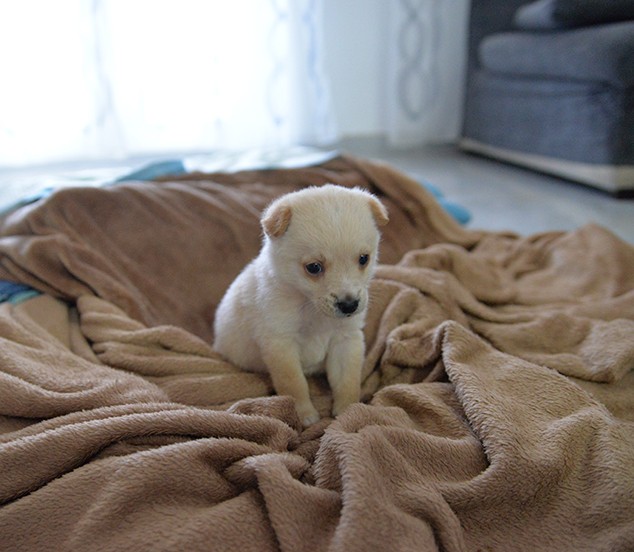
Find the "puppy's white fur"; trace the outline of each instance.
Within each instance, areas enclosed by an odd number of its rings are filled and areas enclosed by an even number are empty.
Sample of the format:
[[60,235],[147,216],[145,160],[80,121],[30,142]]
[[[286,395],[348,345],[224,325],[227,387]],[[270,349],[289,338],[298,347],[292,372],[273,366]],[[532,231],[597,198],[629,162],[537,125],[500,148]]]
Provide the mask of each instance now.
[[363,327],[368,300],[368,285],[375,267],[380,236],[378,228],[388,222],[387,212],[378,199],[368,192],[328,184],[288,194],[274,201],[265,211],[261,220],[264,238],[260,253],[241,273],[229,288],[216,311],[214,346],[218,352],[243,369],[269,372],[277,394],[294,396],[297,410],[305,427],[317,421],[319,416],[311,401],[305,376],[325,371],[333,394],[333,415],[337,415],[350,404],[359,401],[361,369],[364,355]]

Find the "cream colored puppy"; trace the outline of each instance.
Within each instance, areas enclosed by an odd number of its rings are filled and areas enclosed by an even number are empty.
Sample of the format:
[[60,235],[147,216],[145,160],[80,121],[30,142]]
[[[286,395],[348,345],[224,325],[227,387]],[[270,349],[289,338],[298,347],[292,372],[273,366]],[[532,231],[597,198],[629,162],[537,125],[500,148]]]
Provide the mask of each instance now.
[[305,427],[319,420],[319,414],[312,404],[305,375],[325,372],[333,393],[333,415],[337,415],[349,405],[359,400],[361,371],[364,354],[363,328],[368,300],[368,285],[375,267],[380,236],[378,228],[388,222],[387,212],[378,199],[368,192],[329,184],[321,187],[312,187],[280,197],[264,211],[261,222],[265,237],[260,253],[242,272],[230,286],[216,312],[214,346],[218,352],[243,369],[269,372],[277,394],[293,396],[301,419]]

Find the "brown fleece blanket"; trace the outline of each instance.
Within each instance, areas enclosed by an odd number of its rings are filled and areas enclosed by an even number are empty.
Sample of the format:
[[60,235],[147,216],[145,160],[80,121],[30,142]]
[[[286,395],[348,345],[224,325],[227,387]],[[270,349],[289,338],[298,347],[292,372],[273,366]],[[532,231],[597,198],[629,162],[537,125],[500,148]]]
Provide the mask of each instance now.
[[[323,165],[301,169],[189,176],[152,183],[132,183],[104,189],[68,190],[10,215],[0,230],[0,277],[31,284],[46,294],[17,306],[0,305],[0,550],[387,550],[502,551],[511,550],[630,551],[634,542],[634,248],[598,226],[526,237],[469,231],[458,226],[418,184],[388,166],[342,156]],[[380,196],[390,210],[366,328],[367,350],[363,386],[364,403],[302,431],[291,398],[274,396],[268,377],[241,372],[221,359],[211,347],[213,309],[231,280],[259,247],[258,211],[272,198],[287,191],[327,181],[365,187]],[[316,405],[325,415],[330,399],[327,383],[316,378],[310,382]]]

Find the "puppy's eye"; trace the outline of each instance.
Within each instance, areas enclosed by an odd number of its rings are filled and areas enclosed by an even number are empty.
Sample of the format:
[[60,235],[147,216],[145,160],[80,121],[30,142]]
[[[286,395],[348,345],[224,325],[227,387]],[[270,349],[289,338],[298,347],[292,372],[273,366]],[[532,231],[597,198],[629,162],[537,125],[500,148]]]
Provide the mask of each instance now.
[[369,261],[369,255],[365,254],[363,254],[359,256],[359,265],[361,266],[365,266]]
[[318,262],[313,262],[315,263],[310,263],[306,265],[304,267],[306,271],[307,272],[311,275],[318,275],[322,273],[324,269],[322,264]]

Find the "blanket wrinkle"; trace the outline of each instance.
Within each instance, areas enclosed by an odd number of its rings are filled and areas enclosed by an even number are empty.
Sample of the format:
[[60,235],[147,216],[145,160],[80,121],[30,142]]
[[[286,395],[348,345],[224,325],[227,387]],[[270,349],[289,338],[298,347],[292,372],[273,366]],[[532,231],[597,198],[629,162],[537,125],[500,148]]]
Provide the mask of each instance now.
[[450,244],[434,245],[421,250],[412,250],[405,255],[399,264],[403,266],[412,267],[418,269],[425,268],[434,274],[453,274],[458,281],[476,298],[481,302],[487,304],[505,304],[513,302],[516,293],[512,274],[503,266],[496,263],[495,259],[476,256],[461,247]]
[[395,287],[388,283],[376,281],[372,284],[372,290],[392,298],[381,317],[381,329],[374,340],[366,338],[366,342],[369,346],[367,352],[362,375],[362,398],[367,401],[381,386],[398,381],[405,373],[404,368],[411,365],[417,370],[421,370],[423,363],[420,358],[414,359],[409,358],[407,350],[398,340],[391,337],[395,330],[408,323],[421,310],[425,308],[425,302],[417,291]]
[[[340,490],[343,498],[342,521],[338,530],[335,550],[355,550],[378,549],[377,542],[390,543],[397,550],[465,550],[459,521],[439,494],[433,482],[436,477],[442,479],[444,473],[462,480],[470,471],[472,476],[483,469],[480,455],[470,456],[469,451],[477,451],[477,442],[464,426],[461,439],[434,439],[428,442],[407,416],[397,414],[394,408],[372,408],[360,405],[347,411],[326,430],[316,468],[318,484]],[[433,462],[425,462],[431,453],[437,455]],[[461,457],[460,461],[452,464],[453,454]]]
[[[381,384],[381,373],[375,369],[385,352],[387,337],[391,331],[403,321],[411,317],[412,307],[408,298],[416,302],[418,294],[395,282],[379,282],[375,279],[371,284],[369,294],[371,299],[369,310],[382,314],[380,316],[368,318],[364,329],[366,348],[366,354],[362,370],[361,385],[361,394],[362,400],[367,401]],[[402,300],[401,295],[405,293],[408,297]]]
[[341,507],[340,496],[335,492],[310,485],[305,485],[299,481],[300,474],[306,469],[305,463],[300,462],[296,455],[276,455],[272,457],[260,456],[246,459],[245,463],[252,469],[257,480],[257,486],[263,497],[280,550],[291,552],[300,550],[311,551],[326,550],[333,537],[340,520],[339,514]]
[[[128,317],[123,311],[114,305],[95,297],[83,296],[76,301],[81,320],[81,327],[84,334],[93,344],[93,348],[106,347],[108,343],[117,343],[123,346],[127,345],[156,350],[158,352],[171,352],[220,360],[220,356],[206,342],[178,327],[170,326],[160,326],[148,328],[141,323]],[[236,369],[227,365],[228,370]]]
[[[513,282],[513,295],[517,300],[501,305],[482,303],[463,282],[470,275],[465,271],[456,271],[456,263],[445,264],[445,271],[436,274],[427,264],[438,267],[439,252],[444,246],[439,244],[420,252],[410,252],[398,265],[380,266],[377,271],[378,281],[392,278],[433,299],[441,305],[440,319],[434,320],[431,314],[438,309],[421,310],[420,315],[395,328],[385,341],[399,343],[394,350],[394,359],[403,358],[403,349],[409,346],[413,349],[408,358],[420,358],[420,369],[429,363],[428,357],[419,357],[414,336],[422,336],[447,319],[457,320],[503,350],[539,364],[553,368],[567,375],[598,382],[616,382],[632,369],[634,362],[634,342],[626,337],[634,331],[634,310],[631,299],[631,291],[608,285],[602,279],[593,293],[584,295],[574,303],[576,291],[572,290],[570,299],[566,299],[570,290],[567,277],[550,277],[549,296],[557,288],[559,296],[555,302],[545,298],[537,310],[537,304],[527,305],[521,299],[527,288],[539,294],[542,290],[533,290],[534,284],[527,273]],[[574,252],[580,252],[588,240],[587,235],[593,227],[585,227],[567,234],[550,235],[548,248],[560,245],[556,252],[541,256],[543,265],[534,267],[532,274],[550,273],[551,258],[564,256],[569,266]],[[613,236],[601,230],[600,235],[608,240],[601,247],[613,253],[602,253],[604,260],[600,269],[611,276],[608,280],[624,280],[627,273],[630,282],[634,282],[634,257],[623,266],[618,260],[629,258],[617,245]],[[597,280],[593,255],[575,256],[575,272],[584,275],[574,278],[584,290]],[[501,281],[493,275],[501,265],[497,259],[488,269],[492,282]],[[487,275],[487,263],[480,259],[474,263],[481,273]],[[477,253],[464,251],[461,255],[465,260]],[[611,308],[606,316],[605,300],[609,302]],[[528,256],[535,257],[530,243]],[[388,355],[384,355],[382,362],[386,363]],[[396,365],[408,365],[397,360]]]
[[[602,534],[589,549],[613,550],[612,541],[634,543],[634,527],[624,523],[634,508],[634,481],[631,470],[624,467],[634,465],[634,448],[623,445],[634,437],[634,424],[614,419],[604,407],[563,376],[497,351],[457,324],[448,321],[445,326],[444,352],[447,371],[471,425],[482,442],[491,466],[478,477],[478,496],[484,503],[500,500],[499,490],[513,494],[504,498],[505,507],[516,512],[508,518],[518,526],[503,531],[505,540],[511,532],[517,532],[516,550],[534,549],[532,543],[544,540],[544,512],[557,521],[558,530],[548,535],[551,549],[572,550],[571,542],[581,534],[589,537],[596,524],[596,511],[609,512],[613,534]],[[538,485],[526,484],[537,480]]]
[[[634,333],[634,320],[618,319],[610,321],[594,320],[559,312],[538,315],[532,320],[511,325],[503,325],[481,321],[474,321],[473,326],[480,335],[484,336],[500,350],[511,352],[536,364],[551,367],[563,374],[592,381],[610,383],[618,382],[634,366],[634,351],[630,343],[630,338]],[[607,342],[610,346],[604,347]]]
[[616,419],[624,420],[634,422],[634,396],[632,396],[632,390],[634,383],[634,371],[630,371],[618,382],[610,385],[594,382],[572,377],[570,378],[574,383],[607,408]]
[[[594,224],[588,224],[572,232],[562,233],[553,237],[543,249],[543,258],[538,269],[522,275],[518,283],[518,303],[525,305],[593,300],[616,297],[632,290],[633,281],[632,268],[634,264],[634,249],[614,234],[605,229]],[[566,281],[565,293],[557,286],[552,285],[553,281]]]
[[[261,448],[242,441],[200,439],[124,457],[112,457],[89,463],[66,476],[55,480],[41,490],[5,507],[7,511],[0,528],[7,544],[24,543],[24,549],[50,549],[50,543],[38,539],[39,528],[46,525],[46,518],[38,517],[31,522],[35,532],[20,535],[20,520],[24,514],[23,507],[36,507],[46,516],[61,517],[64,522],[50,528],[61,550],[94,550],[95,542],[102,549],[198,550],[219,549],[276,550],[275,540],[267,522],[258,492],[252,488],[242,488],[228,481],[224,474],[229,466],[245,455],[263,452]],[[215,459],[220,453],[226,460],[215,465],[209,462],[210,457]],[[59,511],[60,499],[70,502],[64,511]],[[72,531],[68,531],[68,522],[75,520]],[[143,527],[142,534],[137,531],[139,521]],[[209,511],[214,513],[214,522],[209,519]],[[185,463],[187,470],[179,469]],[[186,504],[180,505],[186,496]]]
[[[634,248],[598,226],[526,236],[462,229],[418,183],[385,164],[343,156],[309,168],[187,175],[96,190],[70,189],[15,212],[0,223],[0,277],[36,285],[45,294],[24,304],[0,307],[0,551],[75,550],[314,550],[575,551],[628,552],[634,548],[634,390]],[[332,399],[326,377],[309,378],[310,395],[324,419],[304,431],[290,397],[276,396],[267,375],[244,372],[222,359],[211,346],[213,309],[233,278],[257,252],[260,242],[259,211],[278,194],[328,182],[363,187],[378,195],[390,210],[376,279],[371,284],[361,402],[332,420],[329,416]]]
[[[179,405],[159,404],[152,410],[132,413],[104,410],[85,419],[59,420],[58,424],[40,433],[26,433],[13,441],[0,444],[4,479],[0,487],[0,501],[8,501],[43,486],[54,478],[81,466],[98,453],[104,458],[103,449],[114,443],[127,439],[147,435],[146,426],[152,427],[150,436],[165,435],[186,435],[192,438],[234,439],[248,443],[266,446],[268,450],[286,450],[295,431],[282,421],[260,416],[249,416],[220,412],[188,409]],[[23,470],[24,465],[29,465],[29,470]],[[77,443],[79,435],[82,439]]]
[[11,316],[15,307],[3,303],[0,307],[0,364],[2,368],[0,375],[0,415],[27,418],[47,418],[97,406],[166,400],[166,395],[153,385],[133,374],[120,372],[108,367],[93,364],[65,349],[57,339],[44,339],[48,334],[34,323],[29,323],[25,317],[20,321]]
[[93,351],[102,364],[143,377],[146,382],[155,384],[169,400],[186,404],[223,408],[240,399],[271,394],[273,389],[269,378],[265,375],[245,372],[226,362],[204,341],[180,328],[172,326],[158,326],[149,328],[130,318],[119,308],[101,299],[90,296],[81,296],[77,303],[82,333],[90,340]]

